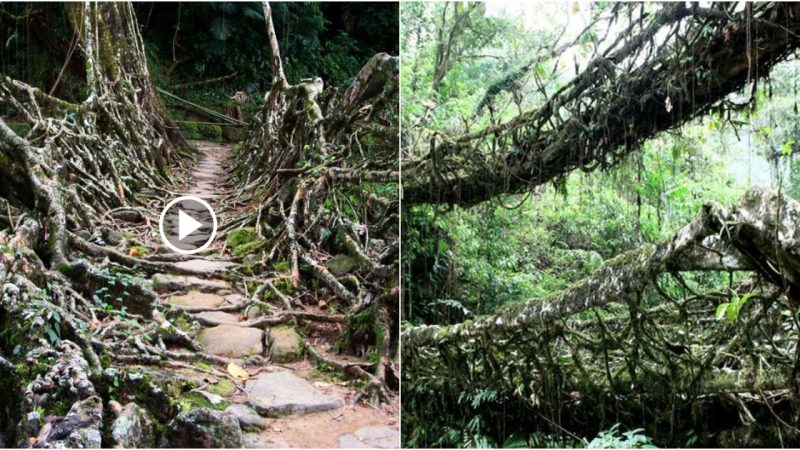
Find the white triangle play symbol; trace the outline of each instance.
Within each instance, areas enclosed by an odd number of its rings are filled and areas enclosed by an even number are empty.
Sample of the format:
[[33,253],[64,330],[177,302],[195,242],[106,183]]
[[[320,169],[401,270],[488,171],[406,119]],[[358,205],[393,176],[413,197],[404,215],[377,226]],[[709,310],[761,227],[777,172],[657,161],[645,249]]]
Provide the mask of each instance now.
[[179,218],[178,222],[179,240],[183,240],[185,237],[201,227],[203,225],[181,210],[179,210]]

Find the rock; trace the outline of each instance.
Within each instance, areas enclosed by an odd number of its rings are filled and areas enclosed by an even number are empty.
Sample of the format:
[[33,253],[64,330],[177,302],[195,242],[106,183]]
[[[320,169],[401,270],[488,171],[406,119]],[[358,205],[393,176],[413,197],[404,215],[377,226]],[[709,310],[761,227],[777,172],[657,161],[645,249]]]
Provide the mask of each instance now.
[[[118,378],[119,386],[115,389],[115,393],[118,398],[129,398],[136,397],[139,405],[144,410],[157,422],[165,423],[177,414],[177,407],[169,393],[178,389],[181,381],[176,372],[147,367],[137,370],[129,369],[122,372],[114,368],[108,368],[102,372],[102,381],[106,386],[114,382],[115,378]],[[111,402],[109,406],[114,406]]]
[[232,404],[224,411],[227,413],[231,413],[238,418],[240,425],[243,430],[253,430],[251,429],[259,430],[265,427],[267,423],[265,419],[258,415],[258,413],[250,407],[244,404]]
[[247,366],[261,366],[265,364],[265,358],[260,355],[253,355],[247,358],[246,357],[245,364]]
[[14,299],[18,297],[20,292],[20,288],[15,285],[11,283],[5,283],[3,287],[3,291],[5,295],[9,296],[9,298]]
[[75,448],[100,448],[101,442],[99,427],[102,422],[103,412],[103,404],[101,398],[97,396],[91,396],[82,401],[74,403],[65,417],[52,423],[52,428],[48,433],[44,433],[45,429],[40,432],[40,436],[46,434],[46,441],[56,447],[61,446],[57,442],[64,446]]
[[[95,428],[82,428],[74,431],[68,436],[64,444],[69,448],[101,448],[102,440],[99,429]],[[54,447],[60,447],[60,442],[59,445],[55,445]]]
[[288,448],[289,446],[283,443],[270,440],[256,433],[245,433],[243,437],[244,448],[256,449],[267,448]]
[[292,362],[298,359],[302,353],[302,345],[303,341],[300,335],[291,327],[283,325],[271,328],[268,333],[269,351],[269,355],[272,361],[280,363]]
[[37,411],[30,411],[26,416],[24,420],[20,422],[19,429],[19,433],[24,437],[31,437],[35,436],[39,433],[40,429],[41,414]]
[[145,221],[145,218],[141,211],[133,209],[127,210],[122,210],[111,212],[110,215],[115,219],[133,223],[141,223]]
[[353,434],[347,434],[339,436],[339,448],[369,448],[369,446],[360,440]]
[[150,448],[155,444],[154,440],[153,427],[152,421],[146,411],[134,403],[127,403],[112,424],[112,446],[115,448]]
[[246,318],[250,320],[254,320],[261,316],[262,312],[259,306],[255,305],[251,305],[246,308],[245,313]]
[[[231,293],[233,294],[225,295],[224,299],[226,303],[226,304],[233,305],[237,305],[242,303],[247,300],[245,296],[235,293]],[[217,293],[221,295],[223,294],[219,291]]]
[[287,371],[262,374],[246,382],[245,389],[249,404],[255,408],[259,413],[268,417],[277,417],[292,414],[303,414],[334,409],[343,406],[343,402],[337,398],[319,393],[308,381]]
[[177,415],[169,424],[159,446],[166,448],[240,448],[244,442],[239,422],[233,414],[217,411],[207,408],[198,408]]
[[224,324],[232,325],[239,323],[239,317],[232,314],[220,311],[207,311],[192,315],[192,317],[196,318],[202,325],[213,326]]
[[104,241],[108,244],[112,246],[116,246],[122,243],[122,237],[115,231],[104,226],[101,230],[101,234]]
[[180,295],[173,295],[168,298],[168,303],[175,305],[184,306],[188,309],[195,308],[216,308],[222,303],[223,297],[215,294],[205,293],[197,291],[191,291],[186,294]]
[[205,292],[213,292],[220,289],[230,289],[230,284],[222,280],[208,280],[199,278],[195,276],[187,276],[158,273],[152,276],[152,283],[155,290],[160,293],[179,291],[188,291],[193,289]]
[[350,272],[358,267],[358,262],[355,258],[342,254],[335,256],[327,261],[325,264],[329,271],[335,275],[340,276]]
[[389,427],[365,427],[356,431],[355,436],[368,447],[375,448],[400,448],[400,438],[398,429]]
[[263,333],[260,329],[236,326],[232,325],[221,325],[205,329],[199,334],[198,341],[205,350],[216,355],[238,358],[263,353],[263,348],[262,341],[263,337]]
[[208,260],[204,259],[191,259],[193,260],[182,261],[174,263],[173,265],[178,268],[189,271],[196,274],[211,274],[215,272],[221,271],[237,264],[233,262]]

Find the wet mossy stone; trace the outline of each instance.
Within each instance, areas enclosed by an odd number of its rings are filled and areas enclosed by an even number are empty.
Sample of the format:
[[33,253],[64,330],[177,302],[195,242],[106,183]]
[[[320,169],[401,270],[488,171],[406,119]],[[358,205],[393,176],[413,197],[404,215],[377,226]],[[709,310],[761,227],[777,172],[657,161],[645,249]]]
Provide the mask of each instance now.
[[303,341],[300,335],[291,326],[282,325],[270,328],[268,333],[269,347],[269,356],[273,362],[282,363],[286,363],[296,361],[301,357],[303,349]]
[[239,421],[235,415],[207,408],[198,408],[190,411],[178,414],[169,424],[164,433],[160,446],[166,448],[241,448],[243,441],[242,433]]
[[325,263],[326,266],[331,273],[338,276],[343,275],[352,271],[358,267],[358,262],[355,258],[342,254],[333,257]]
[[146,411],[134,403],[127,403],[112,424],[112,429],[111,433],[113,445],[118,448],[150,448],[155,444],[153,423]]

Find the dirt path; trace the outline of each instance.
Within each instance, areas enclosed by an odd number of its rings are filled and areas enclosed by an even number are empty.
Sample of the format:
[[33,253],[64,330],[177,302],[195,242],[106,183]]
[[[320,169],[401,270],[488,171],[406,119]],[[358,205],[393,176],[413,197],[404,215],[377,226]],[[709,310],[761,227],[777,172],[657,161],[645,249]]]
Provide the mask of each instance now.
[[[304,345],[314,336],[314,347],[329,351],[328,356],[340,358],[332,353],[334,342],[324,340],[328,324],[303,323],[301,327],[295,320],[279,320],[286,305],[276,295],[262,303],[241,280],[240,264],[232,260],[222,236],[218,235],[215,242],[199,256],[184,258],[174,264],[183,274],[158,273],[152,277],[154,289],[158,292],[164,310],[178,310],[187,324],[187,332],[195,337],[201,347],[200,351],[217,358],[216,364],[204,364],[182,369],[182,376],[197,380],[198,386],[181,403],[183,409],[206,406],[236,415],[245,431],[245,442],[248,447],[399,447],[398,405],[395,398],[392,405],[376,408],[362,404],[350,405],[358,390],[354,383],[333,372],[317,370],[304,355]],[[224,180],[226,174],[225,161],[230,152],[230,146],[199,141],[191,143],[204,155],[191,171],[193,178],[182,194],[198,196],[209,202],[217,212],[219,224],[225,223],[229,212],[222,209],[226,195]],[[230,374],[226,361],[246,370],[245,380],[238,380],[231,376],[209,376],[209,372],[219,375]],[[149,244],[164,246],[154,240]]]

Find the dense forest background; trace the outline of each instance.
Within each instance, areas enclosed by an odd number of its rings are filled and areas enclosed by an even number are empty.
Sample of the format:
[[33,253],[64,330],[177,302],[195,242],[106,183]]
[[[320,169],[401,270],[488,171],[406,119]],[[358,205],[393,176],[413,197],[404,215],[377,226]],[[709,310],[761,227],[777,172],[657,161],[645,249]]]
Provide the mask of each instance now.
[[[635,151],[608,170],[575,170],[518,194],[499,194],[476,204],[467,200],[413,201],[403,210],[403,318],[405,328],[434,341],[438,329],[418,326],[463,324],[463,328],[441,329],[442,334],[466,330],[482,315],[501,313],[514,305],[545,299],[596,273],[614,258],[645,245],[663,242],[691,221],[712,201],[729,207],[754,185],[773,189],[795,198],[800,198],[800,160],[795,149],[798,130],[798,63],[793,55],[773,68],[769,76],[732,94],[679,127],[644,141]],[[624,6],[613,3],[535,4],[501,2],[493,3],[403,3],[401,25],[404,179],[415,182],[407,172],[411,162],[434,160],[434,147],[456,151],[460,136],[477,136],[485,127],[514,121],[573,87],[570,82],[591,71],[591,64],[609,43],[637,45],[628,33],[643,30],[665,10],[659,2]],[[613,394],[601,395],[602,388],[587,381],[584,365],[602,364],[602,332],[564,320],[567,336],[557,335],[549,345],[515,348],[503,335],[486,336],[507,343],[483,348],[473,340],[454,340],[451,347],[404,346],[404,444],[410,446],[541,446],[758,445],[759,436],[713,431],[700,413],[682,424],[667,410],[656,411],[655,398],[631,408],[616,406],[645,387],[616,385]],[[679,281],[663,280],[641,294],[640,307],[662,308],[670,297],[686,299],[687,292],[722,292],[698,319],[725,324],[716,307],[736,296],[732,288],[745,277],[741,272],[688,272]],[[574,318],[590,322],[601,317],[613,329],[630,318],[621,298],[618,303]],[[677,47],[664,30],[649,39],[651,49],[636,55],[641,60],[668,56]],[[675,370],[650,387],[669,398],[693,383],[674,381],[691,373]],[[678,343],[674,354],[645,350],[657,372],[671,370],[672,363],[683,364]],[[513,362],[537,354],[557,362],[527,365],[528,379],[515,371]],[[573,337],[591,348],[589,356],[560,346]],[[557,128],[573,114],[572,104],[542,129]],[[508,151],[508,147],[491,147],[492,133],[486,133],[484,156]],[[649,415],[670,417],[667,432]],[[677,26],[670,32],[694,36],[692,28]],[[429,358],[444,359],[440,368],[428,370]],[[681,316],[678,334],[693,332]],[[624,63],[609,78],[625,76]],[[613,81],[592,81],[613,91]],[[715,325],[703,325],[710,341]],[[675,55],[687,64],[692,64],[691,55]],[[584,98],[587,106],[607,99]],[[447,161],[469,160],[466,152]],[[525,138],[515,135],[508,140],[516,145]],[[627,348],[616,343],[606,354]],[[536,340],[534,329],[527,329],[527,339]],[[586,423],[570,421],[573,415],[582,416]],[[707,21],[703,33],[714,35]],[[717,418],[734,424],[737,418]],[[674,85],[685,81],[674,75]],[[670,113],[669,97],[663,107]]]
[[[136,2],[134,6],[145,44],[150,72],[156,86],[195,103],[218,111],[239,106],[249,115],[257,110],[270,83],[270,51],[264,44],[264,18],[260,2],[214,2],[192,3],[162,2]],[[277,36],[282,45],[283,63],[288,82],[295,84],[308,77],[321,77],[326,85],[346,88],[364,64],[377,52],[398,53],[396,33],[385,33],[397,28],[399,8],[380,3],[368,3],[355,7],[350,3],[278,2],[272,9]],[[76,36],[68,22],[64,8],[54,8],[31,2],[16,2],[0,4],[0,72],[29,83],[57,97],[72,101],[85,98],[84,65],[80,52],[75,52]],[[241,138],[239,134],[230,137],[226,128],[182,124],[191,137],[221,139],[226,137]],[[211,120],[204,116],[188,116],[172,98],[164,97],[172,108],[169,114],[178,119]],[[236,92],[244,93],[235,99]]]

